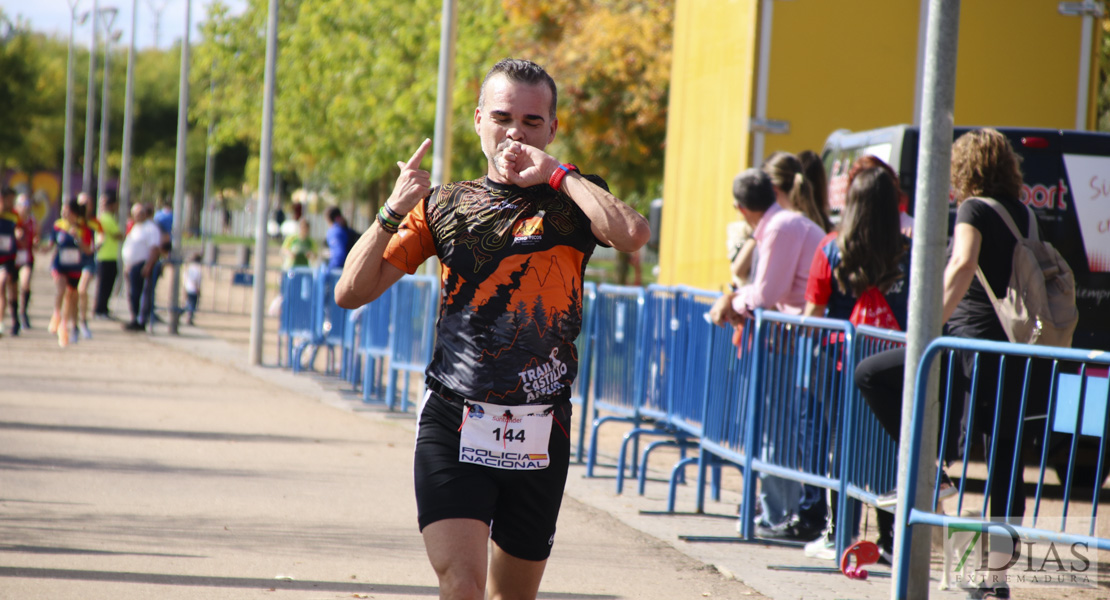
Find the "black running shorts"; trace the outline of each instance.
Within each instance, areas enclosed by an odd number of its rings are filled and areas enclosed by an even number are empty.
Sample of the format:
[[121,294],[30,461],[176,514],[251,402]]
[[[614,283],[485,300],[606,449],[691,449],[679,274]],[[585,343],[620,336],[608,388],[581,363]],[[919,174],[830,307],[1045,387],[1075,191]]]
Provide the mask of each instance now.
[[550,554],[569,466],[571,406],[569,402],[561,402],[554,411],[549,446],[550,463],[546,469],[526,471],[507,470],[459,461],[460,431],[463,412],[462,403],[428,390],[419,415],[414,464],[414,476],[420,530],[439,520],[458,518],[476,519],[491,526],[491,539],[509,555],[526,560],[545,561]]

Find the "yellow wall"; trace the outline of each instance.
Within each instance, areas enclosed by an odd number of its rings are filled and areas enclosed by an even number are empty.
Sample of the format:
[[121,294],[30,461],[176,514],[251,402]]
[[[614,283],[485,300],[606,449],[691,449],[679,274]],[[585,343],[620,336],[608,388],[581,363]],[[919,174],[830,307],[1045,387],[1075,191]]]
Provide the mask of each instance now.
[[830,132],[844,128],[859,130],[913,122],[919,11],[919,2],[903,0],[795,0],[774,3],[767,110],[767,118],[788,121],[791,127],[789,134],[765,136],[765,156],[779,150],[796,153],[808,149],[819,153]]
[[1059,15],[1056,3],[1039,0],[977,0],[962,2],[958,50],[955,111],[956,125],[1024,126],[1075,129],[1080,55],[1081,17]]
[[[731,204],[731,179],[751,161],[748,120],[754,111],[760,1],[756,0],[678,0],[676,7],[674,52],[670,92],[659,282],[722,290],[729,280],[724,225],[737,218]],[[914,104],[917,67],[920,3],[912,0],[796,0],[773,2],[767,118],[790,122],[789,134],[766,134],[763,152],[820,150],[829,134],[838,129],[863,130],[915,121]],[[970,0],[962,3],[958,55],[955,124],[1074,128],[1078,82],[1081,18],[1059,16],[1055,0]]]
[[724,224],[736,218],[731,195],[731,181],[748,159],[748,123],[752,102],[758,0],[679,0],[676,5],[675,38],[669,108],[664,185],[664,214],[661,235],[659,282],[667,284],[684,283],[708,289],[718,289],[728,279]]

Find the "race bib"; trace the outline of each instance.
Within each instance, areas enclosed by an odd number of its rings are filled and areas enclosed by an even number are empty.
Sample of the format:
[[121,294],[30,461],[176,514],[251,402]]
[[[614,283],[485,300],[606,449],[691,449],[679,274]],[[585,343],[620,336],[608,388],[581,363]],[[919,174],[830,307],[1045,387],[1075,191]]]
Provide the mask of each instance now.
[[14,238],[10,235],[5,234],[0,236],[0,253],[6,253],[11,252],[14,246]]
[[30,255],[30,251],[25,249],[17,250],[16,255],[15,261],[17,266],[23,266],[29,264]]
[[508,470],[537,470],[546,468],[549,463],[548,447],[552,424],[551,405],[506,406],[487,403],[469,402],[463,406],[463,421],[460,430],[460,462],[472,463]]
[[67,266],[73,266],[80,265],[82,261],[82,257],[79,249],[75,248],[61,248],[58,252],[58,261],[60,265]]

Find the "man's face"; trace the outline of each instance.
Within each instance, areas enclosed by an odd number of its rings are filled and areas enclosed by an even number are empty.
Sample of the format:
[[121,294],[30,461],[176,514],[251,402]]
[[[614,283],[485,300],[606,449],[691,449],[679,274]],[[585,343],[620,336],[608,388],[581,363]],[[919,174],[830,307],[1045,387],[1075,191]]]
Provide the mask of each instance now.
[[12,210],[14,197],[7,195],[0,195],[0,214],[11,211]]
[[513,81],[502,75],[496,75],[486,82],[483,106],[476,109],[474,117],[475,128],[481,139],[481,146],[489,165],[488,174],[494,181],[507,182],[496,160],[497,155],[513,142],[519,142],[543,150],[555,137],[558,121],[550,118],[552,98],[550,89],[543,83],[533,85]]
[[146,216],[144,208],[141,204],[134,204],[131,209],[131,216],[135,222],[141,222],[145,220]]
[[760,212],[754,212],[744,208],[738,204],[733,204],[744,220],[753,228],[757,227],[764,213]]

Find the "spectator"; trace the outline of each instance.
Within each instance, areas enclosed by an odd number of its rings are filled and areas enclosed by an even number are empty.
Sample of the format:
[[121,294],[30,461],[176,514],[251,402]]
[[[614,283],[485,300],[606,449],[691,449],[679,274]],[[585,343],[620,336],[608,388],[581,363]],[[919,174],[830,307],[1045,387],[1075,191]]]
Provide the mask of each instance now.
[[[779,194],[766,172],[749,168],[735,178],[733,188],[736,208],[753,228],[758,258],[752,281],[734,292],[724,294],[712,307],[710,315],[714,323],[740,325],[757,307],[791,314],[801,314],[805,304],[805,290],[813,256],[823,236],[821,228],[801,214],[787,210],[775,199]],[[819,490],[807,491],[803,504],[803,488],[797,482],[761,474],[761,519],[755,530],[760,537],[809,541],[820,535],[825,520],[823,498]],[[764,450],[768,455],[774,454],[775,448],[765,445]],[[805,440],[799,440],[799,447],[805,449]]]
[[[849,320],[858,301],[866,293],[875,290],[881,294],[897,327],[905,330],[908,302],[909,240],[900,233],[898,218],[899,189],[897,181],[885,163],[875,159],[881,166],[859,169],[859,164],[872,164],[870,160],[858,159],[850,171],[847,195],[839,231],[826,235],[813,258],[807,287],[805,315]],[[806,556],[834,560],[838,558],[835,552],[836,511],[829,510],[828,526],[821,537],[805,546]],[[891,562],[893,542],[893,515],[878,510],[879,539],[878,543],[883,561]],[[837,494],[832,492],[828,506],[837,507]]]
[[295,235],[285,237],[281,250],[283,257],[283,270],[295,267],[309,267],[318,255],[318,246],[310,234],[310,226],[307,220],[302,219],[298,222],[298,229]]
[[111,319],[108,303],[118,275],[118,261],[120,250],[120,244],[123,238],[116,215],[118,204],[114,194],[107,192],[100,197],[101,209],[99,213],[100,229],[96,236],[98,246],[97,255],[98,281],[96,299],[94,310],[94,318]]
[[[893,168],[875,156],[869,155],[864,155],[855,161],[849,171],[849,182],[856,172],[863,169],[877,167],[883,168],[889,172],[892,177],[897,181],[898,177]],[[907,213],[909,200],[908,194],[899,187],[898,192],[899,208],[900,230],[907,237],[912,237],[914,222],[914,218]]]
[[202,280],[201,257],[201,253],[193,253],[189,259],[189,263],[184,273],[183,284],[186,296],[186,302],[187,324],[191,326],[194,325],[194,318],[197,308]]
[[805,150],[796,155],[802,167],[802,173],[810,184],[813,197],[813,203],[817,214],[824,215],[824,219],[827,223],[826,231],[828,232],[834,229],[829,219],[830,211],[828,196],[828,181],[823,162],[813,150]]
[[161,269],[160,259],[162,254],[162,231],[152,220],[151,210],[144,205],[136,203],[132,207],[132,216],[134,224],[123,242],[122,256],[128,280],[131,319],[123,328],[128,331],[142,331],[152,324],[154,292]]
[[[943,313],[948,335],[1005,342],[1009,340],[976,273],[979,269],[997,296],[1006,295],[1016,240],[999,214],[976,197],[991,197],[1002,204],[1023,235],[1028,235],[1033,213],[1020,202],[1022,178],[1017,157],[1006,137],[994,129],[981,129],[964,134],[953,144],[951,182],[959,208],[943,285]],[[1021,418],[1020,399],[1026,384],[1022,361],[1009,362],[1000,374],[999,355],[987,354],[978,357],[979,381],[1002,383],[1001,387],[980,384],[977,396],[971,397],[971,377],[976,366],[972,353],[958,353],[952,377],[954,391],[949,396],[951,420],[962,414],[966,420],[969,409],[975,409],[977,429],[963,434],[983,436],[985,448],[992,448],[991,431],[997,426],[997,447],[1008,455],[1021,454],[1020,443],[1015,434]],[[869,357],[857,366],[855,377],[864,397],[887,432],[897,439],[901,424],[901,402],[904,373],[904,350],[894,350]],[[989,491],[991,519],[1019,524],[1024,515],[1026,497],[1021,472],[1013,470],[1012,462],[1005,456],[994,462]],[[1031,406],[1026,406],[1026,415],[1045,411],[1048,383],[1041,365],[1034,364],[1029,385]],[[1007,585],[983,583],[972,595],[979,598],[1010,598]],[[941,497],[956,490],[943,474]],[[996,398],[1002,402],[998,424],[993,423]],[[998,539],[991,538],[992,551],[997,550]],[[951,438],[944,441],[948,447],[954,446]],[[946,460],[954,457],[946,452]]]
[[276,227],[271,236],[280,240],[284,238],[281,233],[283,224],[286,220],[286,216],[281,202],[279,202],[274,212],[273,221]]
[[326,214],[327,219],[330,224],[326,234],[326,241],[329,251],[328,267],[334,269],[342,269],[349,251],[358,238],[358,234],[348,226],[347,222],[340,209],[334,206],[329,208]]
[[164,200],[161,204],[160,208],[157,213],[153,216],[153,221],[161,231],[164,236],[172,237],[174,215],[171,201]]
[[286,218],[279,230],[279,235],[284,239],[298,235],[299,225],[300,221],[304,218],[303,211],[303,205],[299,202],[293,202],[291,205],[291,218]]
[[784,152],[776,152],[766,159],[761,167],[770,177],[774,185],[778,204],[787,209],[801,213],[815,223],[826,233],[833,229],[827,206],[823,208],[818,205],[814,195],[814,184],[805,176],[801,161],[794,155]]

